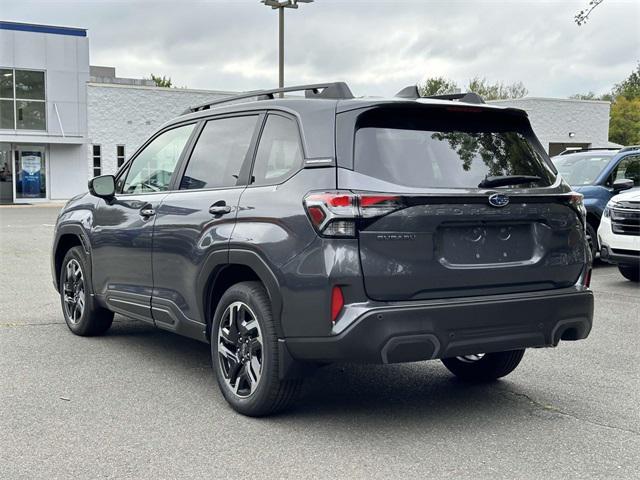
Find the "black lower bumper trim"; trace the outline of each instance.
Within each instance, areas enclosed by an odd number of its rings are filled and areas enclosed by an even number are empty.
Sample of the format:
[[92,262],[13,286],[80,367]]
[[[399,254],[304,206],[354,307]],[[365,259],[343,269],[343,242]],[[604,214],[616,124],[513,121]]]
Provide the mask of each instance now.
[[591,329],[593,314],[593,294],[588,289],[569,293],[495,300],[487,299],[470,302],[452,302],[447,304],[374,308],[364,314],[341,334],[329,337],[299,338],[288,338],[284,341],[293,359],[325,362],[348,361],[371,363],[389,363],[415,361],[480,353],[514,350],[523,348],[556,346],[560,340],[579,340],[587,337]]

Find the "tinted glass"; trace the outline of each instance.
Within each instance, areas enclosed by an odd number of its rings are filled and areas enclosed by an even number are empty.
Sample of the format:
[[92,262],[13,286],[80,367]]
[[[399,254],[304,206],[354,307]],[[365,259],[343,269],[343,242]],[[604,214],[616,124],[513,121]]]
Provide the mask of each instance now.
[[0,98],[13,98],[13,71],[9,69],[0,69]]
[[121,189],[122,193],[132,193],[155,192],[168,190],[171,178],[181,154],[195,125],[191,124],[170,130],[156,137],[135,159],[130,167],[125,181]]
[[14,118],[14,104],[13,100],[0,100],[0,129],[15,129]]
[[634,186],[636,187],[640,186],[640,155],[629,155],[622,160],[616,169],[614,181],[620,179],[630,179],[634,181]]
[[300,140],[296,122],[288,118],[277,115],[269,115],[261,137],[256,156],[253,173],[254,184],[259,185],[280,183],[300,168],[303,158]]
[[500,176],[523,175],[540,177],[539,181],[518,185],[520,187],[549,185],[555,176],[544,158],[544,152],[537,146],[527,121],[521,117],[507,113],[470,108],[444,108],[421,108],[417,110],[393,108],[380,108],[364,114],[359,118],[355,137],[354,164],[356,171],[398,186],[418,188],[478,188],[480,183],[488,176]]
[[571,186],[581,186],[593,184],[603,170],[609,163],[614,154],[600,153],[592,154],[570,154],[554,157],[553,162],[561,175]]
[[240,171],[245,160],[258,117],[257,115],[250,116],[234,117],[208,121],[200,135],[195,146],[180,185],[180,189],[194,189],[228,187],[236,185]]
[[28,101],[22,101],[18,100],[16,103],[16,125],[17,129],[34,130],[46,130],[46,125],[45,115],[46,103],[44,102]]
[[45,100],[45,85],[44,72],[19,70],[15,70],[16,92],[16,99],[30,99]]

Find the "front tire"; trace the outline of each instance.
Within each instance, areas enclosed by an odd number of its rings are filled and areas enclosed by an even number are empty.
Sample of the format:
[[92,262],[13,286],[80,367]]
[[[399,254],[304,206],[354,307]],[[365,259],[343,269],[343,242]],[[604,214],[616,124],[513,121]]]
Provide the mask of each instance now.
[[587,223],[586,228],[586,232],[588,244],[591,252],[592,263],[596,261],[596,254],[599,252],[597,232],[597,227],[594,227],[591,223]]
[[242,414],[255,417],[268,415],[284,410],[293,402],[301,386],[301,380],[280,380],[278,340],[271,310],[271,304],[264,286],[258,282],[242,282],[232,286],[224,293],[217,306],[211,330],[211,350],[213,367],[219,387],[223,395],[232,408]]
[[67,326],[75,334],[81,336],[95,336],[104,334],[111,327],[114,314],[98,305],[93,297],[88,276],[87,261],[83,249],[79,247],[73,247],[65,255],[59,275],[59,286],[62,309]]
[[519,364],[524,354],[525,349],[510,351],[471,355],[442,359],[442,363],[455,375],[462,380],[473,382],[485,382],[494,380],[505,376],[512,372]]
[[640,267],[633,265],[618,265],[618,268],[621,274],[627,279],[634,282],[640,282]]

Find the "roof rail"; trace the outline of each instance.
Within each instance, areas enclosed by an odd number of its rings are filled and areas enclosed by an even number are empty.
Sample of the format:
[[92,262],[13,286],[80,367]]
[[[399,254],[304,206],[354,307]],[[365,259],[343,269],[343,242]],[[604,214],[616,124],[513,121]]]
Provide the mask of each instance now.
[[354,97],[346,82],[333,82],[331,83],[315,84],[296,86],[265,90],[258,90],[245,92],[237,95],[215,100],[191,107],[184,111],[182,115],[209,109],[215,106],[250,98],[257,97],[257,100],[265,100],[274,99],[276,94],[305,91],[305,98],[334,99],[350,99]]
[[394,97],[412,99],[426,98],[443,100],[458,101],[469,103],[481,104],[485,104],[484,100],[477,94],[473,92],[459,93],[439,95],[421,96],[419,90],[415,84],[404,88],[397,93]]
[[620,148],[619,152],[625,152],[627,151],[640,149],[640,145],[629,145],[631,146],[627,146]]
[[574,153],[586,152],[591,151],[600,151],[605,150],[616,151],[621,150],[617,147],[591,147],[587,148],[579,147],[568,147],[558,155],[564,155]]

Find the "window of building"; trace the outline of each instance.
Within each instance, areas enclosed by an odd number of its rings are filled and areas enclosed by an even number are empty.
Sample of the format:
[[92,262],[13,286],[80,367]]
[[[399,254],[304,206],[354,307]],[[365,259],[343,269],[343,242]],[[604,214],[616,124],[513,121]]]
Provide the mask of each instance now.
[[117,144],[116,149],[117,167],[119,168],[124,164],[125,160],[125,146],[123,145],[118,145]]
[[256,125],[258,115],[232,117],[208,121],[201,133],[195,146],[180,185],[181,189],[219,188],[235,186],[247,154]]
[[46,130],[45,73],[41,71],[10,69],[0,69],[0,129],[37,130]]
[[99,145],[93,145],[92,147],[93,167],[93,177],[101,175],[101,146]]
[[189,124],[164,132],[151,141],[135,158],[131,164],[126,175],[126,179],[123,183],[121,192],[127,194],[165,191],[169,189],[171,178],[184,148],[196,124]]
[[269,115],[262,134],[257,152],[253,172],[253,185],[267,185],[281,183],[298,170],[301,166],[303,157],[298,129],[294,120],[278,115]]

